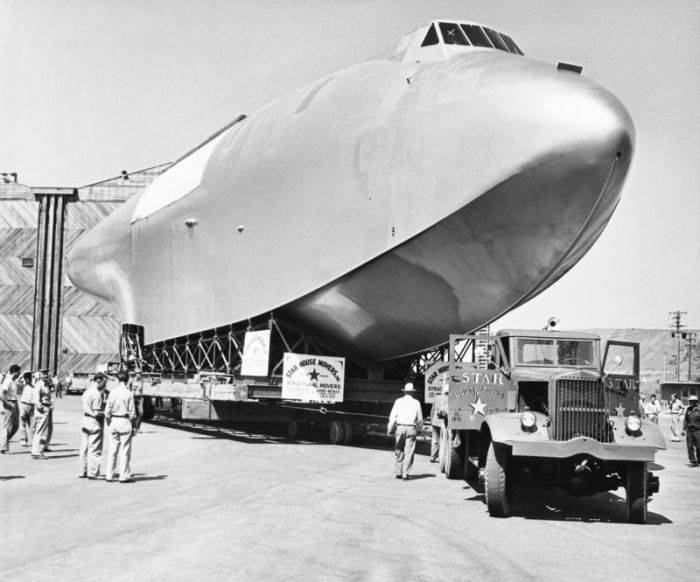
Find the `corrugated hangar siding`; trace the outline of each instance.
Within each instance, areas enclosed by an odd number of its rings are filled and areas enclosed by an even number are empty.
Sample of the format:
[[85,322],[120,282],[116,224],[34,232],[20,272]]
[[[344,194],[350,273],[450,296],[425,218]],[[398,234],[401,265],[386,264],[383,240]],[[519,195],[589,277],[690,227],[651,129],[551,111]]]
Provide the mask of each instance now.
[[[0,181],[0,371],[5,371],[14,362],[28,369],[31,363],[31,354],[34,308],[39,204],[35,199],[31,187],[15,182]],[[61,357],[61,370],[75,372],[94,372],[97,366],[117,359],[120,325],[108,308],[74,287],[64,277]],[[148,185],[171,164],[165,164],[77,189],[79,201],[67,204],[64,236],[64,254],[68,253],[81,236],[124,202]]]

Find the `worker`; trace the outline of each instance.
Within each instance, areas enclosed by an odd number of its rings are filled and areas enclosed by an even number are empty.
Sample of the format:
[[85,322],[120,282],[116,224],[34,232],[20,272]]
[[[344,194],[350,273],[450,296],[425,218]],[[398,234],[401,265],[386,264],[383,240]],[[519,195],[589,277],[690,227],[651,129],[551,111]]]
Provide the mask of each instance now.
[[115,480],[117,457],[119,461],[119,481],[124,484],[133,482],[130,469],[131,443],[134,432],[134,423],[136,418],[134,396],[127,386],[129,376],[126,371],[120,371],[117,376],[118,386],[110,392],[105,409],[105,417],[108,424],[109,446],[105,481],[110,482]]
[[670,401],[671,423],[672,441],[678,442],[681,441],[680,435],[681,429],[681,417],[685,409],[685,407],[682,402],[678,397],[677,394],[672,394]]
[[661,412],[661,408],[660,404],[657,400],[655,394],[650,394],[649,401],[645,403],[644,408],[644,412],[647,419],[657,424],[658,424],[659,416]]
[[22,376],[24,384],[19,401],[20,411],[20,442],[22,446],[30,447],[33,439],[35,416],[34,391],[35,391],[33,379],[31,372],[24,372]]
[[21,373],[21,366],[13,364],[0,384],[0,398],[2,409],[2,424],[0,428],[0,453],[4,454],[9,452],[9,445],[10,441],[16,433],[19,427],[19,412],[17,391],[18,391],[17,381]]
[[686,437],[686,441],[689,460],[691,467],[697,467],[700,463],[700,406],[698,406],[698,395],[691,395],[688,399],[688,403],[683,424],[683,430]]
[[431,443],[431,455],[430,462],[438,462],[440,451],[440,441],[446,426],[445,421],[447,417],[448,403],[449,385],[445,378],[443,384],[441,394],[436,397],[432,405],[430,415],[432,428]]
[[38,378],[35,383],[34,390],[35,418],[35,429],[32,442],[31,455],[32,459],[42,460],[47,458],[44,453],[50,450],[48,446],[50,442],[52,431],[52,414],[53,404],[51,390],[51,382],[48,374],[48,370],[42,370]]
[[94,377],[88,388],[81,397],[83,413],[81,432],[80,459],[79,478],[98,479],[103,442],[103,433],[105,409],[105,397],[104,392],[108,377],[99,371]]
[[411,395],[416,392],[413,384],[409,382],[403,387],[404,396],[396,400],[389,415],[388,434],[395,434],[395,477],[399,479],[408,480],[414,456],[417,434],[422,430],[423,422],[421,404]]

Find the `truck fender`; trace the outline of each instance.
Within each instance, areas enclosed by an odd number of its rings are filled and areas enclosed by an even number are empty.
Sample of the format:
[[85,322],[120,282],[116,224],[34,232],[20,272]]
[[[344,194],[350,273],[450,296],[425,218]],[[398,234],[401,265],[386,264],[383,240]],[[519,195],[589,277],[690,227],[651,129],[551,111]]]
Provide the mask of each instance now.
[[642,446],[648,446],[665,450],[667,446],[666,440],[661,430],[657,424],[647,419],[641,419],[642,426],[639,432],[635,434],[628,433],[625,423],[625,417],[619,416],[610,416],[610,422],[613,428],[614,442],[623,445]]
[[492,442],[502,443],[512,445],[514,439],[543,440],[549,440],[549,435],[547,427],[547,417],[543,414],[537,412],[533,412],[536,417],[536,424],[534,430],[528,431],[523,428],[521,424],[522,413],[507,413],[490,415],[483,423],[488,426]]

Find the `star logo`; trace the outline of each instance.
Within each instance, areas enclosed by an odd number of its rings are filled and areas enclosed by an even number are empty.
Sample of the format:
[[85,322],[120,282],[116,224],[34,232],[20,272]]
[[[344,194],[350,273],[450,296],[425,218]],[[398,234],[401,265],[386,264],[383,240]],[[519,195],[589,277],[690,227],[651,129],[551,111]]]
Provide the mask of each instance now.
[[622,406],[621,402],[619,402],[618,407],[614,407],[617,412],[617,416],[620,417],[624,416],[624,413],[625,407]]
[[476,402],[472,403],[470,403],[470,405],[473,409],[473,411],[472,416],[473,416],[477,413],[482,414],[480,415],[485,416],[485,409],[486,403],[482,402],[480,397],[479,395]]
[[317,372],[315,368],[314,368],[312,372],[309,373],[309,376],[311,380],[318,381],[319,376],[319,372]]

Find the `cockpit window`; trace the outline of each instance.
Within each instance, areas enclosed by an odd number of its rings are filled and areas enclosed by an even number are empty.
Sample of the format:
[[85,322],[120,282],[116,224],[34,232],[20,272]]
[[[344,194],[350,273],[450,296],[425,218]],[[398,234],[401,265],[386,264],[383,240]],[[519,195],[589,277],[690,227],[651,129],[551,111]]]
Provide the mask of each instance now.
[[440,22],[439,24],[444,43],[448,45],[468,45],[470,44],[463,32],[457,24]]
[[515,54],[523,55],[523,53],[520,49],[512,39],[512,38],[502,33],[501,36],[511,52]]
[[421,46],[423,47],[428,46],[435,45],[439,43],[438,35],[434,24],[432,24]]
[[506,52],[510,52],[505,42],[500,38],[499,33],[493,30],[488,28],[484,28],[485,33],[489,38],[493,44],[495,48],[502,50]]
[[493,48],[493,46],[484,32],[479,26],[468,24],[462,24],[461,27],[469,40],[473,46]]

